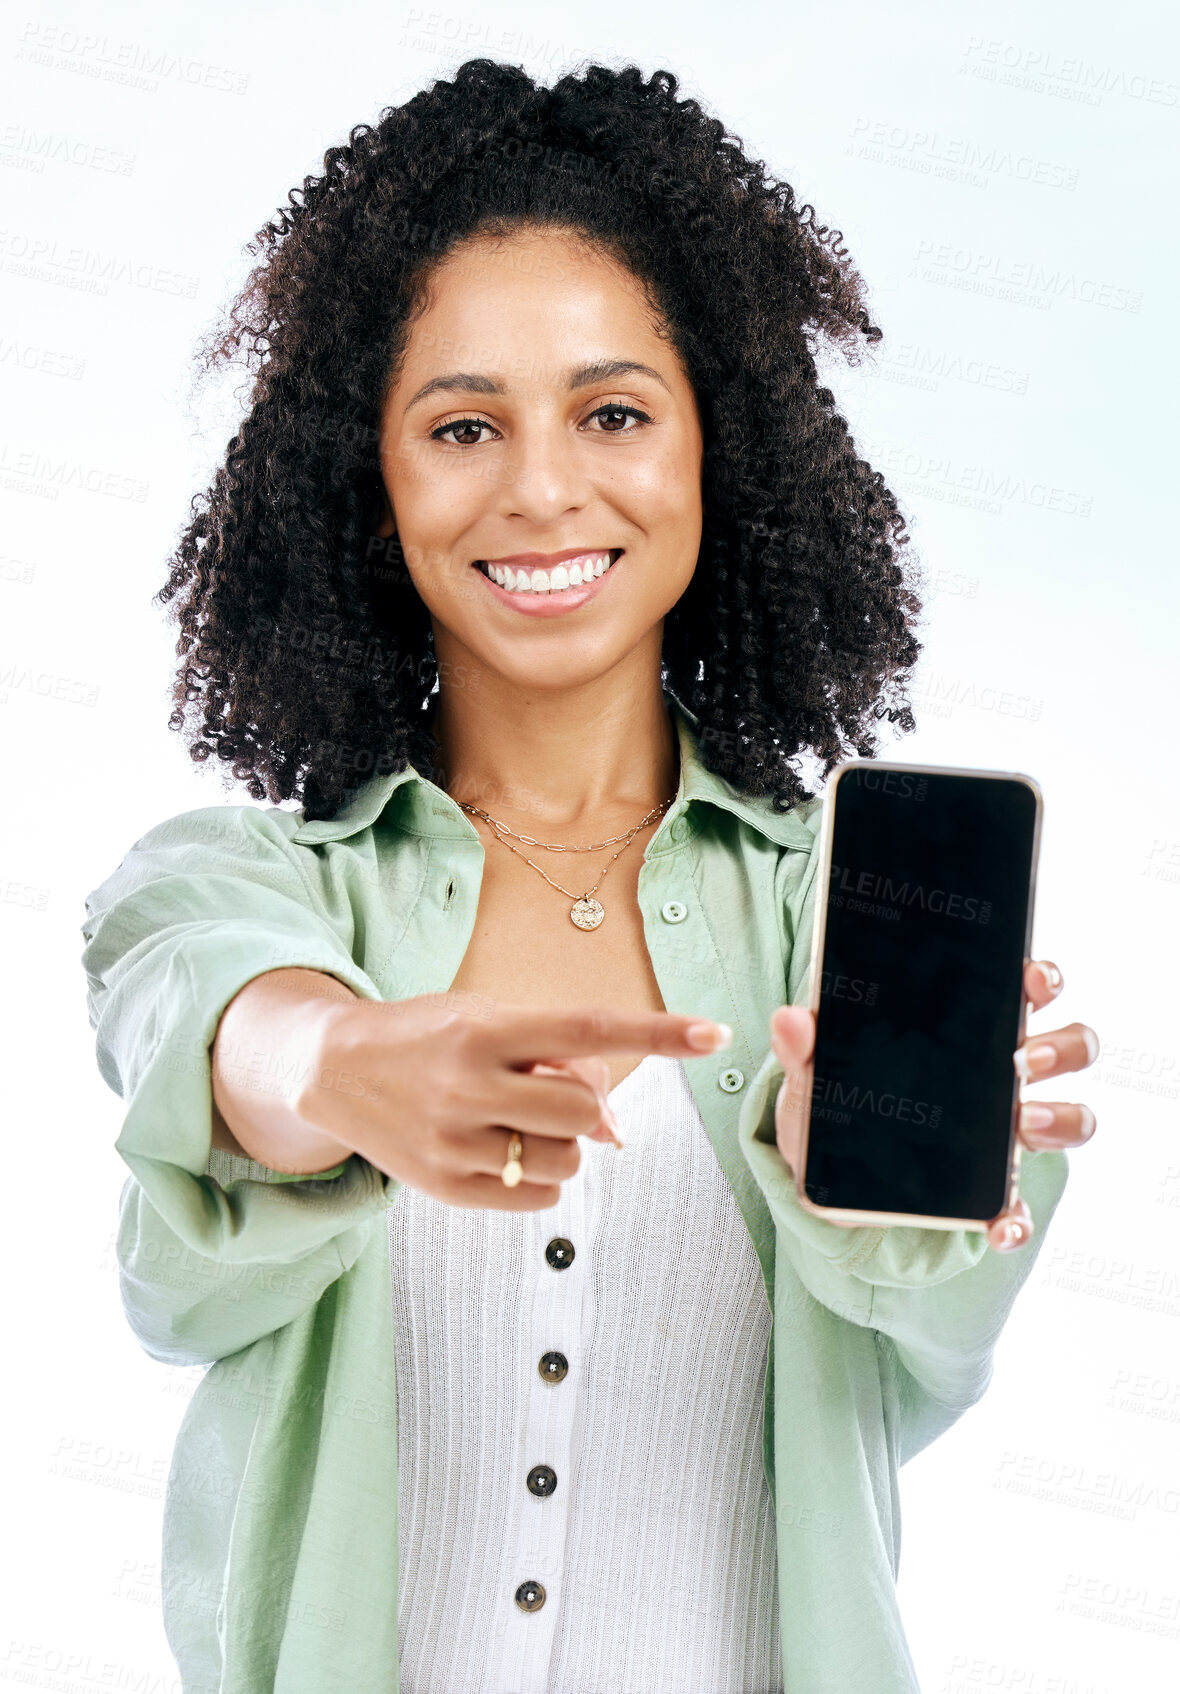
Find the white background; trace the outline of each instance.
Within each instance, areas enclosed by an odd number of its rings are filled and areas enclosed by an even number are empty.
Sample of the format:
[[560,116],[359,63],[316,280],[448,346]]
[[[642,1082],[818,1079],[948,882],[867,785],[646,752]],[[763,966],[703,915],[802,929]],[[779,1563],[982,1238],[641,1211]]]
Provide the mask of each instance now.
[[[198,1374],[164,1368],[140,1353],[120,1309],[113,1251],[122,1106],[97,1075],[79,960],[84,898],[151,824],[194,806],[249,799],[194,766],[167,720],[174,637],[153,599],[193,493],[205,486],[233,426],[225,385],[190,405],[193,347],[249,264],[243,243],[347,132],[476,53],[520,63],[545,82],[585,59],[667,68],[845,236],[886,337],[870,363],[828,370],[862,450],[900,497],[931,581],[916,734],[891,749],[904,760],[1024,770],[1042,784],[1045,814],[1034,951],[1060,963],[1067,988],[1033,1030],[1082,1018],[1102,1036],[1094,1070],[1039,1092],[1093,1103],[1099,1133],[1078,1153],[1045,1251],[999,1344],[995,1378],[983,1402],[903,1472],[902,1602],[913,1653],[927,1694],[1164,1694],[1180,1653],[1180,1168],[1175,977],[1180,853],[1175,767],[1176,199],[1180,133],[1180,39],[1168,5],[837,3],[740,5],[454,3],[458,11],[366,3],[91,8],[58,2],[11,11],[2,27],[0,354],[6,409],[0,433],[0,718],[7,764],[1,878],[7,1054],[8,1551],[0,1687],[179,1688],[158,1615],[158,1527],[171,1441]],[[123,281],[77,287],[76,249],[89,267],[162,268],[179,293]],[[109,472],[141,498],[83,492]]]

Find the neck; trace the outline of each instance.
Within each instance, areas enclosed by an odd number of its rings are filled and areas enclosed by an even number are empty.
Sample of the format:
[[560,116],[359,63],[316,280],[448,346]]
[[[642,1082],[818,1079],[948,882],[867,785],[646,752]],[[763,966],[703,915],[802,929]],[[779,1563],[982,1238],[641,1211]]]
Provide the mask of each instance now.
[[591,836],[600,825],[605,834],[637,823],[655,804],[672,799],[677,791],[680,763],[677,731],[657,674],[625,687],[607,677],[557,693],[525,692],[485,671],[478,690],[448,685],[444,672],[433,725],[436,783],[456,800],[479,807],[509,827],[541,839]]

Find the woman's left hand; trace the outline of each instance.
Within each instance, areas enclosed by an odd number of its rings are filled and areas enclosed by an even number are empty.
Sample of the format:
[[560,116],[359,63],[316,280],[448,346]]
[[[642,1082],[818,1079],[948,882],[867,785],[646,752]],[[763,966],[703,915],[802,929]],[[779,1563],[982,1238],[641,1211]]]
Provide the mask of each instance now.
[[[773,1013],[770,1024],[772,1045],[786,1073],[776,1105],[776,1139],[781,1154],[794,1175],[801,1152],[803,1127],[801,1103],[807,1092],[804,1082],[811,1067],[815,1028],[814,1014],[806,1008],[785,1006]],[[1040,1082],[1067,1072],[1082,1070],[1093,1064],[1099,1053],[1099,1038],[1089,1026],[1076,1022],[1057,1030],[1028,1037],[1014,1056],[1015,1068],[1024,1082]],[[1074,1148],[1091,1139],[1097,1123],[1092,1108],[1082,1103],[1022,1102],[1018,1133],[1023,1144],[1033,1150]],[[988,1225],[987,1236],[989,1246],[1004,1252],[1025,1245],[1033,1236],[1033,1222],[1026,1203],[1018,1198],[1014,1206],[999,1213]],[[1060,994],[1064,981],[1058,968],[1048,961],[1031,961],[1025,970],[1025,989],[1032,1011],[1040,1011]],[[858,1227],[832,1218],[839,1227]]]

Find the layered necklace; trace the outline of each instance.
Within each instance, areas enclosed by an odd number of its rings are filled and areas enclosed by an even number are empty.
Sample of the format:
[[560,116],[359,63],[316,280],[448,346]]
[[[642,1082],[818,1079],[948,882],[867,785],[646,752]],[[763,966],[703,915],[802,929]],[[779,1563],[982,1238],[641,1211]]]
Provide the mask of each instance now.
[[[497,839],[541,874],[549,884],[573,902],[569,914],[573,923],[581,930],[593,930],[601,924],[605,915],[604,907],[594,895],[610,867],[631,842],[637,833],[665,812],[674,803],[671,798],[654,807],[624,835],[586,846],[545,843],[512,831],[504,824],[492,818],[487,812],[467,803],[457,802],[464,811],[484,819],[493,829]],[[595,852],[622,840],[623,845],[612,856],[592,887],[580,895],[560,886],[539,866],[509,843],[508,836],[526,845],[561,852]]]

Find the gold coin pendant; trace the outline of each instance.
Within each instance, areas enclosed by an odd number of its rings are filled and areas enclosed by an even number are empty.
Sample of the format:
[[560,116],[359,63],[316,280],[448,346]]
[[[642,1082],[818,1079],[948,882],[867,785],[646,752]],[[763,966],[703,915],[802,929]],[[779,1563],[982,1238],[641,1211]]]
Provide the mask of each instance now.
[[600,925],[605,915],[603,906],[595,899],[584,897],[577,900],[571,908],[570,915],[574,924],[584,930],[594,929]]

